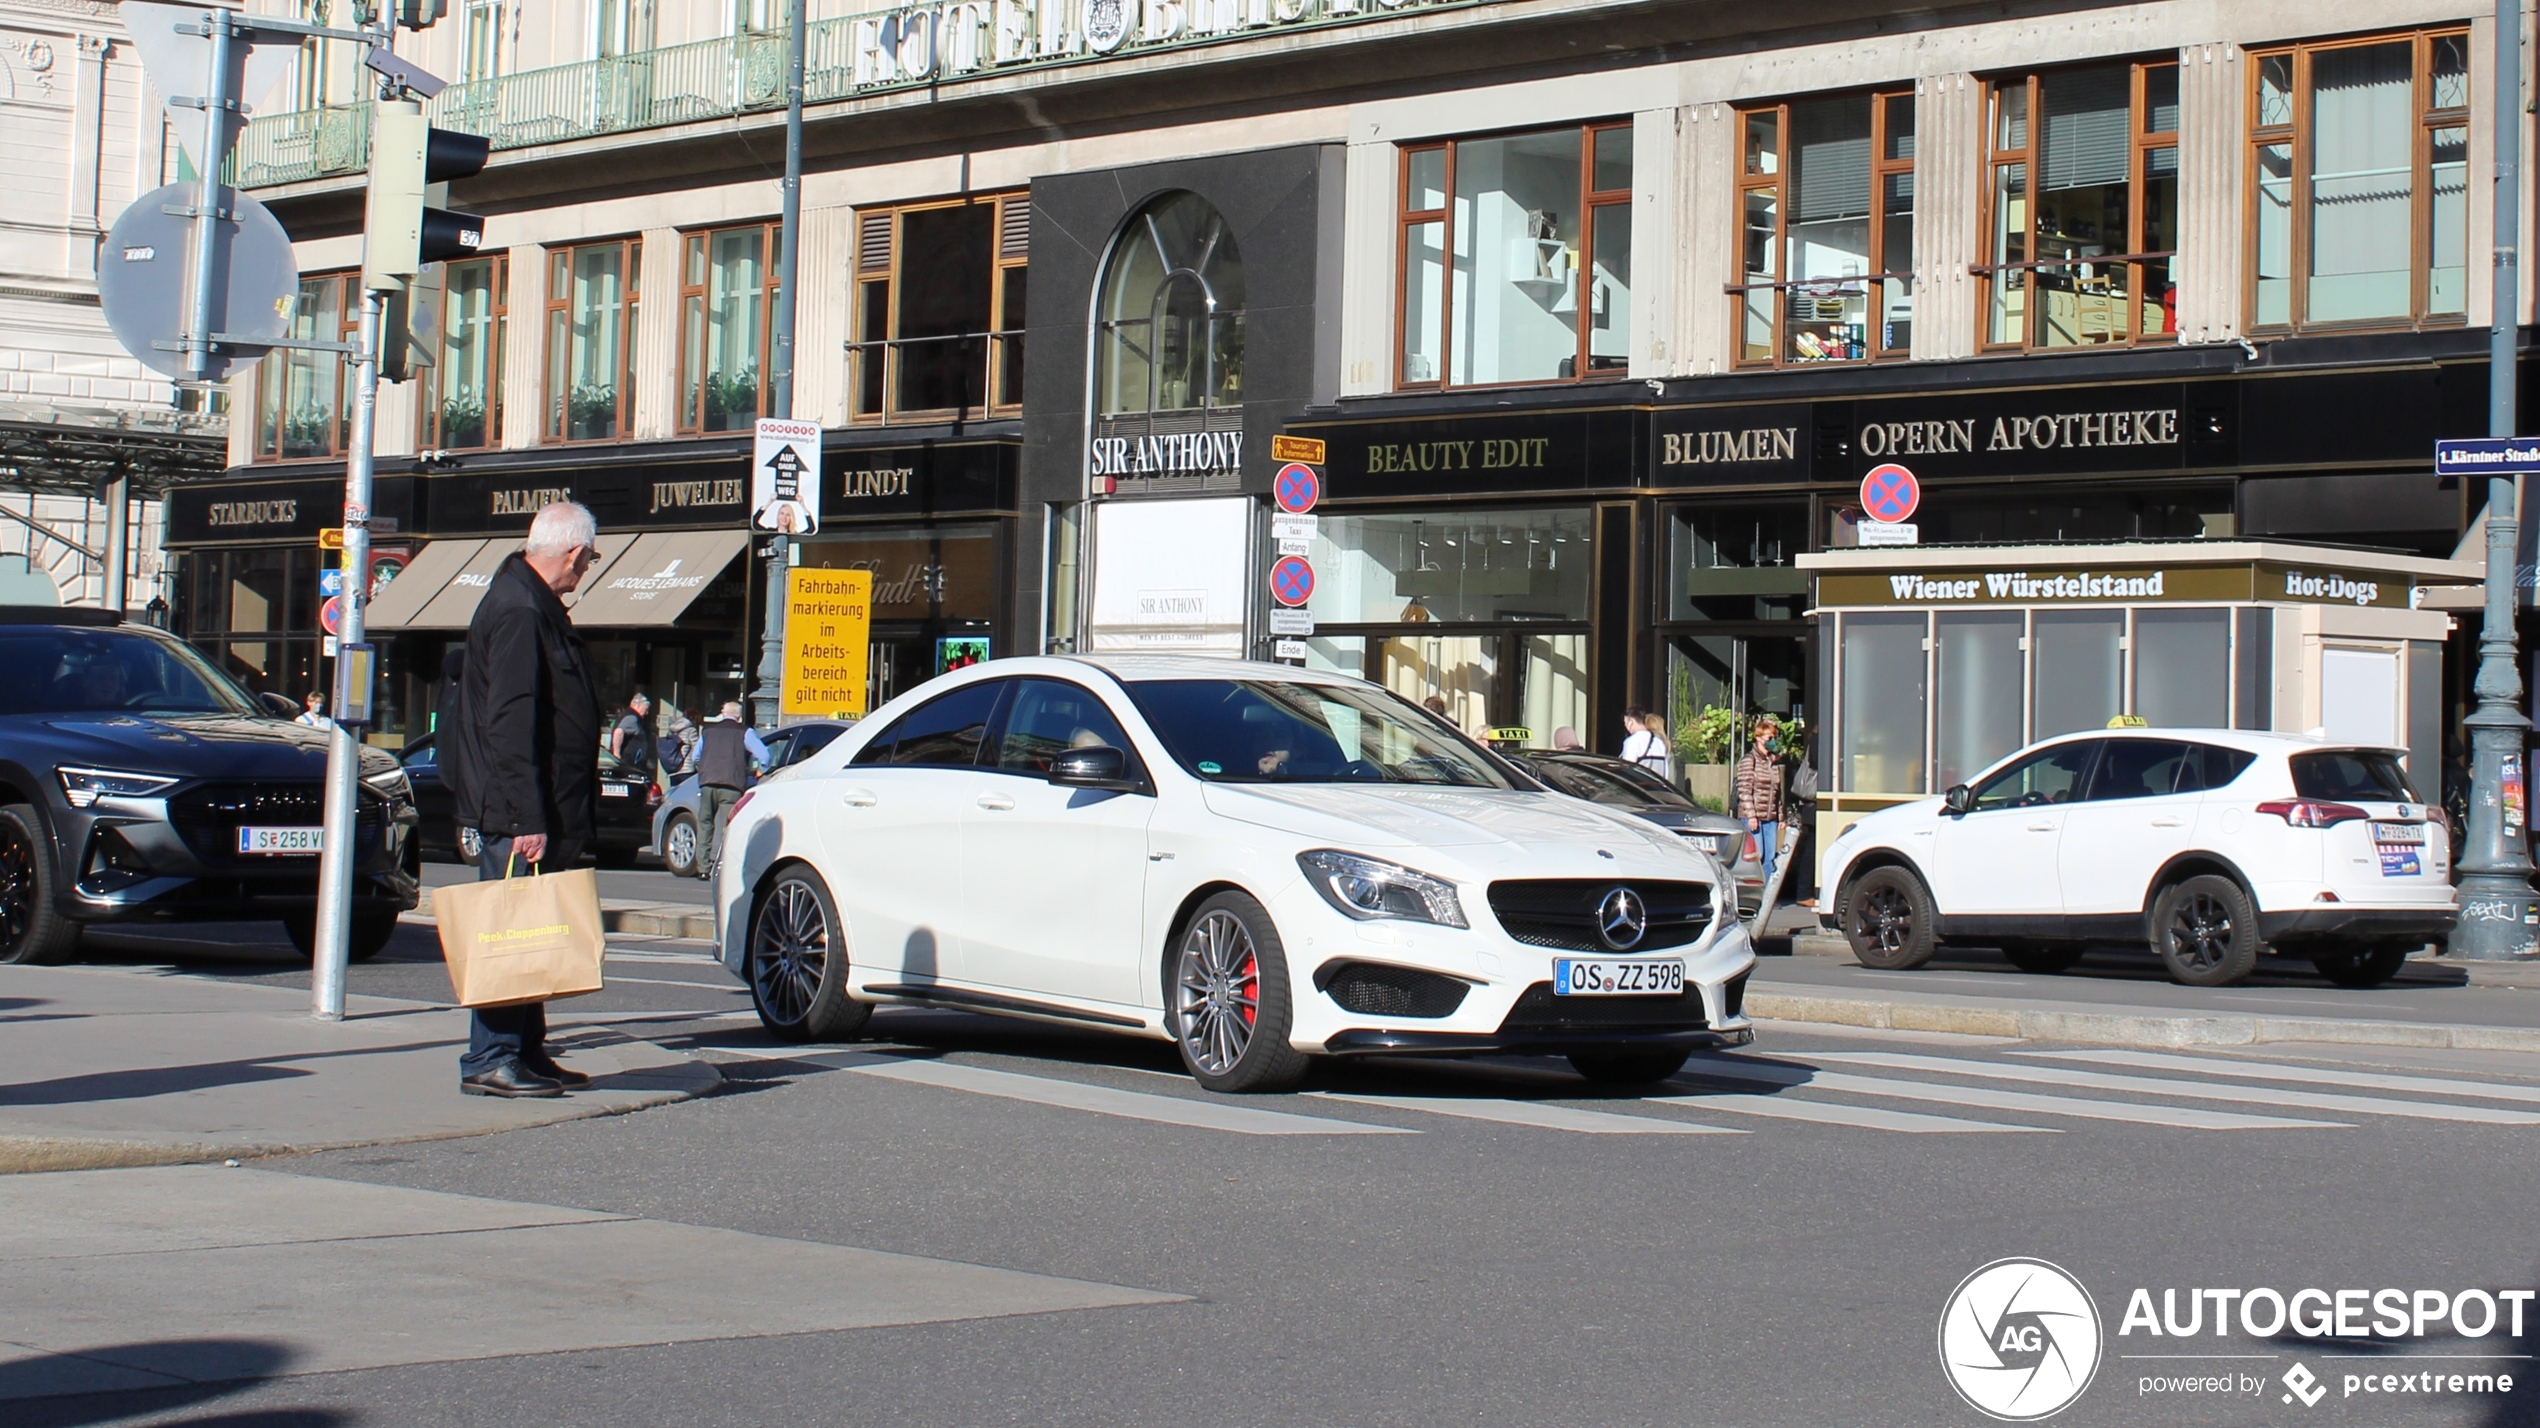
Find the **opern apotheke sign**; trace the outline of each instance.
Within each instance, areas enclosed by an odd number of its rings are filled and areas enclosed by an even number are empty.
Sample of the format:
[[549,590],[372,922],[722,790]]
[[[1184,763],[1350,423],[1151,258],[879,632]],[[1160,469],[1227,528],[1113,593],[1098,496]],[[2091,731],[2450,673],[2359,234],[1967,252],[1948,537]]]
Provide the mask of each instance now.
[[2413,580],[2404,574],[2355,572],[2261,563],[2248,565],[2048,570],[2014,569],[1848,572],[1819,575],[1817,602],[1821,607],[2201,603],[2284,603],[2406,609],[2415,603]]

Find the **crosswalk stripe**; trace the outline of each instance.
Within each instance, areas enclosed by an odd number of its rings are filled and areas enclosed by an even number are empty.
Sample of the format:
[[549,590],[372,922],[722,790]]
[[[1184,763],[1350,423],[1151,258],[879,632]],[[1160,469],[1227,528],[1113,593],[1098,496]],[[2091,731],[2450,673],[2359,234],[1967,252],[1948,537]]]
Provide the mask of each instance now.
[[[1703,1068],[1695,1074],[1865,1095],[2182,1128],[2221,1130],[2336,1127],[2341,1124],[2153,1105],[2140,1105],[1976,1087],[1866,1077],[1790,1066],[1762,1066],[1711,1056],[1688,1065]],[[1949,1071],[1981,1063],[1946,1061],[1939,1058],[1909,1058],[1937,1062]],[[1811,1059],[1834,1059],[1822,1054]]]
[[2232,1059],[2200,1058],[2155,1053],[2114,1050],[2060,1050],[2018,1053],[2025,1056],[2094,1062],[2150,1070],[2172,1070],[2210,1074],[2240,1079],[2280,1081],[2535,1103],[2540,1103],[2540,1086],[2534,1086],[2297,1066]]
[[1594,1111],[1538,1102],[1468,1098],[1398,1096],[1315,1092],[1311,1095],[1346,1103],[1369,1105],[1526,1127],[1593,1134],[1742,1135],[1745,1131],[1668,1119]]
[[1719,1111],[1789,1120],[1841,1125],[1904,1133],[2061,1133],[2053,1128],[1967,1120],[1833,1102],[1804,1100],[1788,1095],[1722,1094],[1653,1098],[1653,1102],[1699,1111]]
[[859,1074],[1125,1118],[1253,1135],[1419,1134],[1407,1128],[1297,1115],[1204,1101],[1134,1092],[1074,1081],[1023,1075],[940,1061],[885,1060],[842,1068]]
[[2102,1090],[2352,1114],[2404,1117],[2504,1125],[2540,1125],[2540,1113],[2480,1106],[2428,1103],[2264,1087],[2246,1087],[2094,1072],[2067,1067],[1961,1060],[1882,1052],[1817,1053],[1810,1059],[1852,1065],[1866,1065]]

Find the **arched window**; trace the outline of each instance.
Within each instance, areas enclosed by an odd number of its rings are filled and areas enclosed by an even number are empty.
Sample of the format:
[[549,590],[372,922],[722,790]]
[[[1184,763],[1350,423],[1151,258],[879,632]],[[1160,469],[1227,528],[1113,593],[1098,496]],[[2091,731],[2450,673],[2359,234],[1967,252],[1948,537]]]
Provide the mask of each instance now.
[[1178,192],[1155,199],[1131,220],[1112,256],[1099,296],[1097,412],[1110,415],[1236,406],[1241,402],[1244,353],[1243,312],[1245,301],[1241,260],[1228,224],[1213,206],[1193,193]]

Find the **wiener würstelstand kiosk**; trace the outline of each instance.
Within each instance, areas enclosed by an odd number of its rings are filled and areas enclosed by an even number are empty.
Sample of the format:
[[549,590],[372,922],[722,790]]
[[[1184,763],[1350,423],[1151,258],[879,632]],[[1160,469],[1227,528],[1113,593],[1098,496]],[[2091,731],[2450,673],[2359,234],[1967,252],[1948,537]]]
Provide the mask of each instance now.
[[1863,814],[1961,784],[2026,743],[2133,715],[2152,725],[2325,733],[2330,738],[2405,747],[2416,779],[2436,796],[2443,745],[2443,648],[2454,621],[2427,597],[2479,582],[2478,563],[2294,543],[2209,539],[2066,545],[1842,548],[1796,557],[1813,578],[1823,708],[1831,714],[1819,741],[1818,849]]

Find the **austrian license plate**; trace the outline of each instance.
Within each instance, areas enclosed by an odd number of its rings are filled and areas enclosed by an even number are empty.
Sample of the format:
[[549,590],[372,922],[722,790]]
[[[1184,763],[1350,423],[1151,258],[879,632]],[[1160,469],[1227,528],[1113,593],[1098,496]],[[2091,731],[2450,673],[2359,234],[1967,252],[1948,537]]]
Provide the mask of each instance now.
[[601,792],[602,797],[624,798],[632,796],[632,785],[602,783]]
[[243,826],[238,829],[238,851],[243,854],[314,854],[322,852],[323,827],[291,827]]
[[1721,840],[1717,835],[1711,836],[1691,836],[1687,841],[1699,851],[1716,857],[1720,853]]
[[2423,844],[2426,839],[2426,824],[2410,822],[2383,822],[2377,821],[2372,824],[2374,842],[2381,844]]
[[1556,959],[1553,987],[1557,996],[1582,996],[1681,995],[1685,987],[1685,972],[1683,960],[1628,959],[1614,960]]

